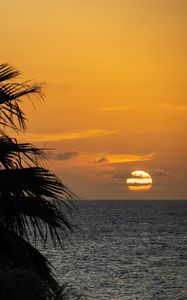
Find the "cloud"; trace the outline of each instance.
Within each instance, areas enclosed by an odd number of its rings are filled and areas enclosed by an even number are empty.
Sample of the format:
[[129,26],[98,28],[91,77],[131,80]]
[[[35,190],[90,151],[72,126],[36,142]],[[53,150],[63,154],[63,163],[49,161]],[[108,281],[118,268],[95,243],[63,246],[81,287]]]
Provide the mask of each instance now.
[[[102,153],[100,156],[96,155],[92,155],[94,156],[94,160],[91,161],[94,163],[102,163],[115,164],[126,163],[130,162],[143,161],[152,160],[155,154],[156,153],[142,154],[110,154]],[[87,154],[87,157],[89,157],[89,154]]]
[[108,159],[104,156],[100,158],[93,161],[93,163],[104,163],[108,162]]
[[112,164],[125,163],[129,162],[144,161],[152,160],[154,157],[155,153],[151,153],[147,154],[121,154],[109,155],[107,156],[108,162]]
[[[100,166],[105,165],[121,165],[125,163],[134,162],[138,162],[152,160],[154,157],[155,153],[141,154],[112,154],[103,152],[99,153],[93,153],[79,152],[74,152],[80,154],[78,156],[75,163],[78,165],[81,165],[90,166],[94,164]],[[75,156],[73,150],[73,156]],[[71,150],[70,152],[70,157],[71,155]],[[69,153],[67,156],[69,157]]]
[[69,160],[73,158],[74,158],[74,157],[79,155],[79,152],[75,151],[66,151],[68,152],[59,153],[56,155],[56,159],[59,160]]
[[[115,166],[114,168],[103,170],[103,172],[106,176],[107,175],[113,179],[118,181],[118,182],[122,180],[124,181],[125,180],[129,177],[132,171],[133,170],[130,170],[128,171],[121,167],[119,169],[118,166]],[[154,170],[148,170],[148,172],[151,176],[152,177],[168,176],[169,174],[166,170],[162,169],[156,169]]]
[[67,132],[63,133],[51,134],[46,134],[28,133],[24,134],[23,139],[36,142],[44,142],[48,141],[49,142],[55,141],[70,140],[80,139],[93,138],[105,136],[112,134],[114,134],[118,131],[117,130],[97,129],[90,129],[88,130],[83,130]]
[[156,153],[140,154],[116,154],[104,153],[99,154],[87,154],[87,157],[85,158],[89,159],[94,156],[94,160],[92,160],[92,163],[96,163],[101,164],[101,163],[114,164],[120,164],[132,162],[145,161],[151,160],[154,158],[155,154]]

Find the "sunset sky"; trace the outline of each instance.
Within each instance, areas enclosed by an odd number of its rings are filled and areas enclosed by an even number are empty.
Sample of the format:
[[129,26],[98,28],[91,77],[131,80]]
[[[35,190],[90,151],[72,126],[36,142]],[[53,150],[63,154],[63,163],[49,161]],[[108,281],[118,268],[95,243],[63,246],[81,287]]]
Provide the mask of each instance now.
[[[0,21],[1,31],[1,63],[7,62],[22,72],[21,80],[32,80],[43,85],[43,91],[46,97],[45,101],[34,100],[34,106],[27,98],[22,107],[28,117],[28,132],[20,138],[40,146],[55,149],[49,153],[50,161],[48,165],[74,192],[84,199],[186,199],[187,193],[187,20],[187,0],[31,0],[9,0],[1,3],[1,17]],[[134,170],[143,170],[151,175],[153,183],[151,190],[128,190],[125,180]]]

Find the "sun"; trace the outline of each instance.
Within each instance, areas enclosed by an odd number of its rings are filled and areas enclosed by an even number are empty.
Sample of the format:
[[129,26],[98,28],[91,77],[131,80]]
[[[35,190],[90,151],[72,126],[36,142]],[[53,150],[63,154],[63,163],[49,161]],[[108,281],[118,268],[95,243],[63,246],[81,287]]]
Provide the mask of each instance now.
[[127,180],[126,182],[128,186],[128,189],[133,191],[146,190],[150,190],[152,186],[152,179],[150,175],[147,172],[139,170],[137,171],[133,171],[130,176]]

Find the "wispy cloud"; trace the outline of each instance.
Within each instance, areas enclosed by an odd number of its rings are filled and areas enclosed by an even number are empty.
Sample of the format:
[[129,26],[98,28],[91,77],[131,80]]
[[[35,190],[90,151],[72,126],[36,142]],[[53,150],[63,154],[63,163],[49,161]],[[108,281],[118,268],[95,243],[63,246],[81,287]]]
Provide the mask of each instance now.
[[74,164],[87,165],[93,164],[97,165],[103,165],[120,164],[132,162],[147,161],[152,160],[154,157],[155,153],[141,154],[117,154],[103,153],[105,152],[99,153],[90,153],[74,151],[69,151],[62,153],[58,153],[55,157],[55,159],[60,160],[67,160],[76,157],[76,161],[74,161]]
[[102,157],[100,157],[93,161],[93,163],[104,163],[108,162],[108,159],[104,156]]
[[30,141],[41,142],[46,142],[46,141],[50,142],[54,141],[71,140],[80,139],[93,138],[105,136],[112,134],[114,134],[118,131],[117,130],[97,129],[90,129],[88,130],[83,130],[67,132],[64,133],[44,134],[30,133],[24,134],[23,138]]
[[[110,175],[113,179],[117,179],[121,180],[127,179],[130,175],[132,171],[130,168],[128,172],[124,172],[124,168],[119,168],[116,166],[109,169],[102,171],[106,174]],[[148,169],[148,171],[146,167],[146,171],[150,174],[152,178],[155,177],[160,177],[167,176],[169,175],[169,171],[162,169],[153,169],[155,170]]]
[[125,164],[125,163],[136,162],[148,161],[154,159],[154,157],[155,153],[139,154],[113,154],[104,152],[98,153],[81,152],[74,150],[76,151],[67,151],[62,153],[58,153],[52,158],[55,160],[68,160],[70,165],[72,164],[71,160],[73,159],[73,166],[79,166],[93,168],[93,164],[95,169],[103,169],[114,166],[115,167]]
[[151,153],[147,154],[106,154],[103,156],[99,157],[92,162],[97,163],[104,163],[115,164],[131,162],[141,161],[145,161],[152,160],[155,154],[156,153]]

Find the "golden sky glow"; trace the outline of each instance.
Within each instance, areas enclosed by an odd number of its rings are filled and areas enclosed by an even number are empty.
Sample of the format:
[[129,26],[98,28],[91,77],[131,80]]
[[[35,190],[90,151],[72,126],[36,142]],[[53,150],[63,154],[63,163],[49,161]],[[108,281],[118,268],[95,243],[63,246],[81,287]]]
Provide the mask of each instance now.
[[[9,0],[1,3],[1,62],[8,62],[20,70],[23,75],[20,79],[41,82],[46,96],[45,102],[34,100],[34,107],[27,99],[23,107],[28,119],[28,132],[24,138],[45,147],[55,149],[53,154],[49,154],[52,162],[50,167],[78,194],[84,198],[139,199],[143,197],[150,199],[186,199],[187,189],[186,181],[187,175],[187,57],[187,0],[53,0],[28,1],[18,0]],[[154,184],[144,197],[141,193],[132,193],[123,182],[133,170],[144,170],[152,175]],[[23,135],[17,138],[24,139]]]

